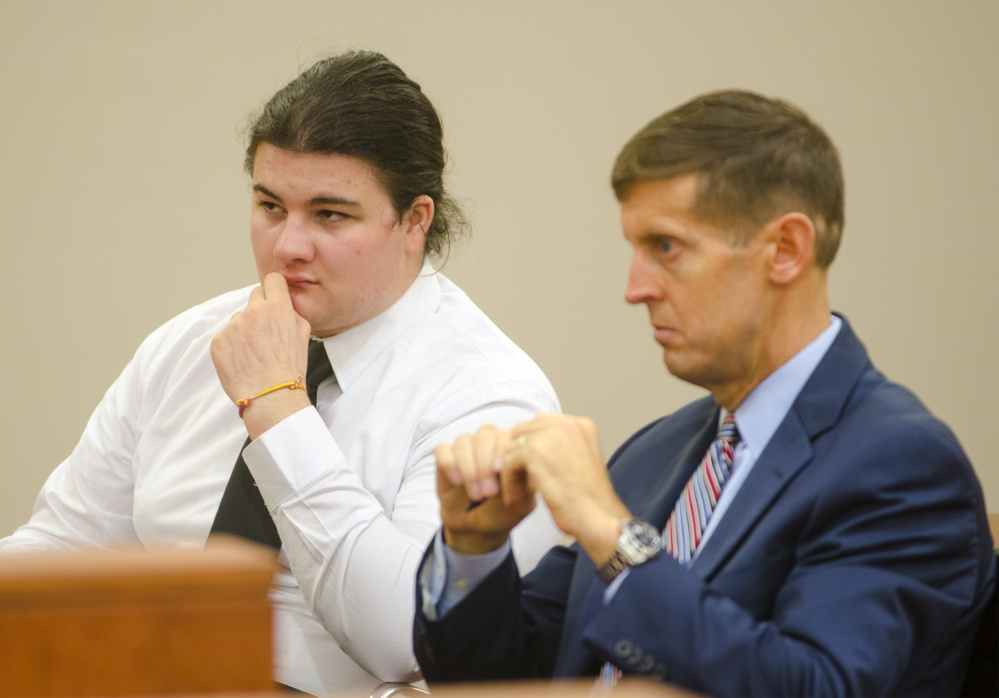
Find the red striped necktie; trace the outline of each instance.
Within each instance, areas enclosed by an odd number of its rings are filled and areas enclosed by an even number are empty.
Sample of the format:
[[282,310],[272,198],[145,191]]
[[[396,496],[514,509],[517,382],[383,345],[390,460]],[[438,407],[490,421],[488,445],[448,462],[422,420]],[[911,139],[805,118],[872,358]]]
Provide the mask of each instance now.
[[711,515],[717,503],[724,485],[729,478],[734,450],[739,438],[734,414],[730,413],[723,420],[716,438],[711,444],[702,461],[688,481],[667,523],[663,536],[665,550],[681,563],[686,565],[691,561],[707,527]]

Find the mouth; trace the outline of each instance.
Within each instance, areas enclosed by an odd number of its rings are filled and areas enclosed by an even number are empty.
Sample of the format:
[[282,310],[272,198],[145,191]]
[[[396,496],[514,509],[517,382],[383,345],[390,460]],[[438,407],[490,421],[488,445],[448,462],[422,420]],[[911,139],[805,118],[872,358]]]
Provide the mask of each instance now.
[[665,326],[653,325],[653,333],[655,341],[662,344],[667,342],[676,335],[676,330]]
[[306,277],[299,275],[283,275],[289,287],[297,287],[302,288],[317,285],[319,283]]

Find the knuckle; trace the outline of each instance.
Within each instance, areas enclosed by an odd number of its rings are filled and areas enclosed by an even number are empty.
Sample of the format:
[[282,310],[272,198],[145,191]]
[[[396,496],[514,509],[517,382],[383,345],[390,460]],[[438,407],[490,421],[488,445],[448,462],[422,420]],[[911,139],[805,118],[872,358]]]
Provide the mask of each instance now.
[[224,334],[225,330],[214,335],[210,343],[210,352],[213,354],[217,354],[224,348],[226,341]]

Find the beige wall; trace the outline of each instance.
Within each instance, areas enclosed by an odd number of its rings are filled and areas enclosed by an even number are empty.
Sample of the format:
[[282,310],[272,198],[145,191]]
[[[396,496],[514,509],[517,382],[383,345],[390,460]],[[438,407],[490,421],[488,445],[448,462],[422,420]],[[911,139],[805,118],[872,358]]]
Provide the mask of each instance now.
[[249,113],[314,57],[332,48],[380,49],[422,83],[443,114],[451,157],[453,191],[468,203],[475,234],[452,258],[445,269],[548,372],[568,411],[595,417],[608,455],[632,430],[700,394],[667,375],[641,309],[622,302],[628,260],[607,178],[612,159],[625,140],[652,117],[702,91],[735,86],[788,97],[825,125],[842,152],[847,178],[847,229],[831,279],[833,307],[847,314],[883,372],[914,389],[956,432],[975,463],[993,509],[999,509],[999,446],[993,430],[999,422],[999,247],[994,210],[999,184],[999,2],[983,1],[698,2],[304,2],[181,0],[0,0],[0,311],[3,315],[0,354],[0,536],[26,520],[42,480],[72,448],[94,406],[145,335],[177,312],[212,295],[256,280],[247,241],[248,186],[241,170],[241,129]]

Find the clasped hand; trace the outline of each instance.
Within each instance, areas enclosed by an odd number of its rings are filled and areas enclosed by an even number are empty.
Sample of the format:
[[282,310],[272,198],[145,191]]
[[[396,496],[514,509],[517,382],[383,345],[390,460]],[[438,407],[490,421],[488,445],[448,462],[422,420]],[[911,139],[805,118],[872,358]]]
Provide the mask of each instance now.
[[[591,420],[567,415],[541,415],[508,431],[486,426],[474,434],[461,437],[453,443],[442,443],[437,447],[438,491],[441,502],[445,541],[452,549],[464,554],[481,554],[497,548],[506,540],[511,529],[534,508],[536,491],[541,494],[560,529],[575,538],[598,564],[609,558],[615,549],[621,520],[629,516],[628,510],[615,493],[601,455],[596,427]],[[470,502],[481,502],[470,508]]]
[[[223,389],[233,401],[255,396],[270,387],[305,377],[308,358],[309,323],[295,312],[284,277],[277,273],[270,273],[251,293],[245,310],[234,315],[227,326],[212,339],[211,355]],[[294,412],[310,405],[305,390],[279,390],[253,402],[243,415],[250,437],[254,438]]]

